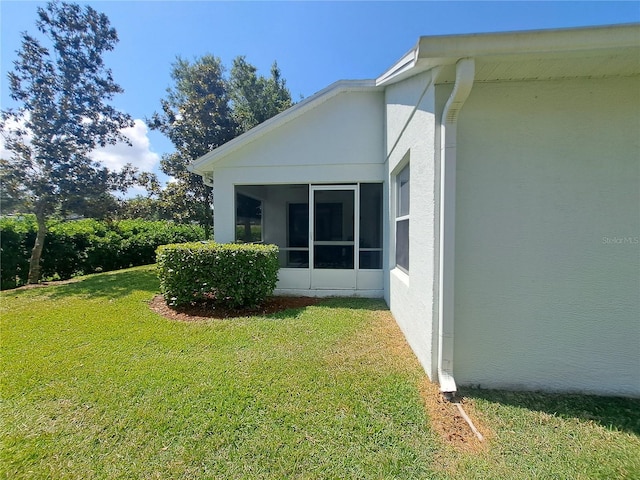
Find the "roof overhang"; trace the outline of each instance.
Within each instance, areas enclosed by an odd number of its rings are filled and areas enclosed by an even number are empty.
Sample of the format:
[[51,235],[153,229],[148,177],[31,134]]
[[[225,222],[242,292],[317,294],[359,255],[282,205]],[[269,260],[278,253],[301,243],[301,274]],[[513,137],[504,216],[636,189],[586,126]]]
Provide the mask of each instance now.
[[191,172],[201,175],[210,183],[215,165],[230,154],[300,116],[341,93],[363,91],[382,91],[388,86],[423,72],[435,69],[435,83],[452,83],[455,79],[455,64],[462,58],[473,58],[475,62],[475,73],[474,82],[489,82],[581,77],[599,77],[640,75],[640,24],[625,24],[621,25],[567,29],[421,37],[416,45],[390,68],[375,80],[342,80],[335,83],[225,144],[197,159],[188,167]]
[[383,86],[395,83],[417,74],[441,66],[438,83],[453,82],[454,68],[446,69],[462,58],[474,58],[476,62],[476,82],[502,81],[575,77],[595,77],[636,75],[640,73],[640,23],[597,27],[462,35],[433,36],[421,37],[416,46],[376,80],[376,85]]

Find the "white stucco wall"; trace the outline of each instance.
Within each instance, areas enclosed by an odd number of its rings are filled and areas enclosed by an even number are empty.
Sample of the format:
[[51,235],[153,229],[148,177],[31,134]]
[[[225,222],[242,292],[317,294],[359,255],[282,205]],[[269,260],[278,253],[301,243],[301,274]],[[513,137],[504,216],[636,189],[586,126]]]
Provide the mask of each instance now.
[[475,84],[459,118],[458,143],[455,287],[455,377],[458,384],[478,384],[485,387],[579,391],[640,396],[640,81],[637,77],[602,79]]
[[239,184],[281,184],[379,182],[384,181],[384,94],[378,90],[344,92],[333,97],[322,104],[232,153],[214,167],[214,206],[215,240],[222,243],[234,241],[234,185]]
[[[435,164],[435,121],[434,90],[429,72],[388,87],[386,91],[387,166],[390,186],[389,223],[390,245],[388,259],[390,272],[386,289],[386,300],[397,322],[417,357],[430,377],[435,379],[437,365],[433,341],[433,333],[437,323],[435,314],[434,287],[436,267],[435,262],[436,219]],[[404,165],[408,158],[410,163],[409,275],[395,268],[395,263],[395,175]],[[417,104],[418,108],[411,119],[411,114]],[[423,101],[417,103],[424,92]]]

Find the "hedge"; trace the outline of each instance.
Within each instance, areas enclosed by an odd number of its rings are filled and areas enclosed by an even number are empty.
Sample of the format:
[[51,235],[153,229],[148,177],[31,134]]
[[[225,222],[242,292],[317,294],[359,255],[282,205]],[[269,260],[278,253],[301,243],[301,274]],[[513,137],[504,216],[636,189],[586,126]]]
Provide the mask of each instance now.
[[272,293],[276,285],[279,267],[278,262],[278,247],[274,245],[240,244],[217,244],[213,242],[198,242],[159,246],[157,250],[157,265],[161,292],[169,305],[178,306],[206,302],[233,308],[258,306]]
[[[168,221],[123,220],[111,222],[84,219],[75,221],[49,221],[47,225],[48,230],[41,259],[41,276],[43,280],[60,279],[67,279],[77,275],[113,270],[155,262],[155,250],[159,245],[204,239],[204,230],[197,226],[176,224]],[[0,219],[0,289],[13,288],[26,283],[29,265],[29,260],[37,229],[34,215],[27,215],[20,217],[6,217]]]

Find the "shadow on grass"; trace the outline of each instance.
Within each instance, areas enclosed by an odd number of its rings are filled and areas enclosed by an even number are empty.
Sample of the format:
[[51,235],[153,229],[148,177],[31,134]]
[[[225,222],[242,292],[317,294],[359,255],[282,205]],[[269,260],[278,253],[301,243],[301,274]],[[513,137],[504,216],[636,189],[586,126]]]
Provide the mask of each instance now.
[[279,320],[296,319],[300,317],[312,305],[307,305],[309,306],[305,306],[286,308],[282,310],[262,315],[263,318],[269,320]]
[[302,314],[310,307],[321,307],[340,309],[348,309],[374,311],[378,311],[389,310],[383,299],[360,298],[350,297],[326,297],[324,298],[318,298],[317,302],[304,306],[287,308],[264,315],[264,318],[276,320],[280,320],[293,318],[297,318]]
[[383,299],[362,298],[356,297],[328,297],[320,300],[318,304],[320,306],[324,306],[334,308],[339,308],[374,311],[389,310]]
[[165,318],[182,321],[195,321],[217,319],[229,319],[259,317],[264,319],[279,320],[297,318],[301,315],[310,307],[316,307],[330,309],[356,309],[372,311],[387,310],[386,306],[382,301],[374,299],[359,299],[343,298],[328,298],[272,296],[259,306],[254,308],[226,308],[224,304],[218,304],[211,302],[201,302],[189,305],[177,306],[169,306],[160,295],[156,295],[150,304],[151,309]]
[[546,413],[564,418],[574,418],[584,421],[593,421],[609,429],[629,432],[640,436],[640,399],[576,394],[561,394],[537,392],[518,392],[469,388],[463,388],[458,392],[462,396],[473,399],[481,399],[487,401]]
[[159,282],[154,268],[136,268],[124,270],[108,272],[100,274],[96,274],[83,277],[66,284],[60,285],[52,284],[42,288],[52,288],[50,295],[53,298],[59,298],[78,295],[84,295],[92,297],[97,297],[113,299],[125,297],[136,290],[148,291],[151,293],[159,291]]
[[[151,294],[159,292],[159,282],[155,269],[148,266],[89,275],[63,282],[51,282],[34,288],[41,290],[49,297],[55,299],[73,296],[84,296],[95,298],[117,299],[125,297],[135,291],[146,291]],[[254,316],[260,316],[273,319],[295,318],[304,312],[308,305],[300,304],[277,308],[272,311],[251,310],[241,311],[225,311],[221,308],[219,313],[203,307],[166,308],[164,312],[156,312],[169,318],[182,315],[187,317],[218,318],[228,318]],[[383,299],[348,297],[329,297],[315,300],[312,305],[330,308],[375,311],[389,310]],[[19,289],[11,291],[20,294],[32,289]]]

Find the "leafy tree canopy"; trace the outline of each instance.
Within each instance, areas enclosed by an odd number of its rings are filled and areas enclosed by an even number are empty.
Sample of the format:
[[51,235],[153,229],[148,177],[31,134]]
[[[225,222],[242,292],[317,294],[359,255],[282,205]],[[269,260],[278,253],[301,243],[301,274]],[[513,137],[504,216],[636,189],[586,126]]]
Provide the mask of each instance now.
[[256,67],[247,62],[243,55],[234,59],[230,77],[230,92],[233,108],[233,115],[241,134],[292,106],[292,102],[290,93],[286,86],[285,80],[281,78],[281,73],[275,61],[271,68],[271,74],[269,78],[258,76]]
[[172,67],[173,86],[167,90],[167,96],[161,100],[161,112],[154,113],[148,122],[151,128],[161,131],[171,140],[175,148],[174,152],[163,156],[161,163],[162,171],[173,179],[161,194],[161,202],[174,220],[183,222],[196,221],[210,233],[213,224],[212,209],[212,189],[204,184],[201,177],[188,171],[187,166],[194,160],[268,119],[292,105],[290,93],[276,63],[274,62],[269,79],[258,75],[257,69],[242,57],[234,59],[230,75],[226,75],[226,70],[220,59],[212,55],[205,55],[191,62],[179,57]]
[[19,201],[37,215],[39,229],[30,264],[29,283],[39,281],[39,261],[46,232],[45,219],[55,213],[79,212],[94,205],[103,203],[111,190],[125,191],[135,180],[135,170],[129,166],[118,172],[112,172],[88,156],[95,147],[129,141],[120,130],[134,125],[131,117],[107,103],[123,89],[114,81],[110,68],[106,68],[102,56],[115,48],[118,38],[107,17],[88,6],[81,7],[75,4],[55,1],[37,9],[36,27],[42,39],[25,32],[12,71],[8,75],[11,97],[20,106],[2,112],[2,129],[7,149],[12,152],[12,157],[2,162],[3,198]]

